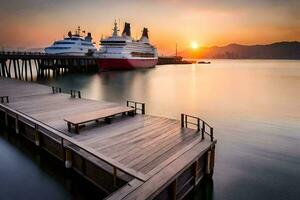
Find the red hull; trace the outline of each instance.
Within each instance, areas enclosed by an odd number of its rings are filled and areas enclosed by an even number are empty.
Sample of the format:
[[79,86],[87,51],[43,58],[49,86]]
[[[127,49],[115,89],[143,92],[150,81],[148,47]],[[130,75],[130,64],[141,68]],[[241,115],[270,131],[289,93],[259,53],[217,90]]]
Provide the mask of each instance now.
[[156,59],[116,59],[102,58],[97,60],[97,64],[100,70],[129,70],[143,68],[148,68],[155,67],[155,64],[156,66],[158,60]]

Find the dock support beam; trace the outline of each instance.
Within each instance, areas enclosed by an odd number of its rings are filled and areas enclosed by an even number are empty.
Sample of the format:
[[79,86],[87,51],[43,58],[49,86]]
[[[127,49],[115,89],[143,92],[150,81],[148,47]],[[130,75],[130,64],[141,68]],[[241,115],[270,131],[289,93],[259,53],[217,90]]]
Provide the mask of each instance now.
[[38,127],[39,126],[35,125],[35,133],[34,131],[35,144],[36,146],[40,146],[40,136],[38,131]]
[[170,187],[171,191],[171,198],[172,200],[176,200],[177,198],[177,177],[171,184],[171,189]]
[[15,120],[15,130],[16,134],[19,134],[19,130],[18,119],[18,115],[16,115]]
[[5,112],[5,126],[7,129],[8,125],[8,114],[9,113]]
[[65,149],[65,167],[67,168],[71,168],[72,166],[72,154],[71,150],[67,149]]
[[114,187],[117,187],[117,169],[115,166],[113,169],[113,177],[114,175],[113,179],[114,177],[113,183],[114,181]]
[[215,151],[215,147],[213,146],[207,153],[206,171],[206,175],[209,177],[212,177],[213,176],[214,166],[214,161]]

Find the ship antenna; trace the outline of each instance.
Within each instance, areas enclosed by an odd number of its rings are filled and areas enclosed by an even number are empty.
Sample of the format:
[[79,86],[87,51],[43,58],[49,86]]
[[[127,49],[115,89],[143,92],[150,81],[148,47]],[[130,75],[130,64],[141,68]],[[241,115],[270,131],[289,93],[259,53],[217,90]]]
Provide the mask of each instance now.
[[114,37],[118,36],[118,30],[119,32],[117,23],[116,19],[115,19],[113,31],[113,35]]
[[77,34],[80,36],[80,26],[78,26]]

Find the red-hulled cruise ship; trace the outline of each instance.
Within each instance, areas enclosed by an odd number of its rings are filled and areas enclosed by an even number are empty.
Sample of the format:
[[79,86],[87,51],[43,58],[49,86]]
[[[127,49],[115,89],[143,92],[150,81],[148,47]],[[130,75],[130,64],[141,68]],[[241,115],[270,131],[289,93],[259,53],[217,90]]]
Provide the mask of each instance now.
[[154,67],[157,63],[158,59],[157,52],[156,48],[149,43],[148,31],[147,27],[143,29],[143,34],[139,40],[134,40],[131,36],[130,24],[125,22],[125,26],[121,36],[118,35],[118,31],[117,23],[115,22],[112,36],[104,39],[101,39],[100,43],[100,47],[98,52],[94,54],[97,58],[97,63],[101,71],[102,70],[126,70],[140,68],[147,68]]

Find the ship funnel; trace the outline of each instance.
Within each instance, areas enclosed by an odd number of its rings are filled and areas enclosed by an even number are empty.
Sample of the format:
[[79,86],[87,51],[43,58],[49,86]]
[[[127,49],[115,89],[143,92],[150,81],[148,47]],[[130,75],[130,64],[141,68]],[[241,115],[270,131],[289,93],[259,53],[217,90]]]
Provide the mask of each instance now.
[[70,31],[69,30],[68,35],[71,39],[72,37],[72,32]]
[[124,31],[123,29],[122,36],[126,36],[131,37],[130,23],[125,22]]
[[140,37],[140,42],[147,43],[149,43],[148,29],[146,28],[144,28],[142,34],[141,39]]
[[143,29],[142,37],[150,38],[148,36],[148,29],[146,28]]
[[86,38],[85,36],[85,40],[92,41],[92,36],[90,32],[88,32]]

